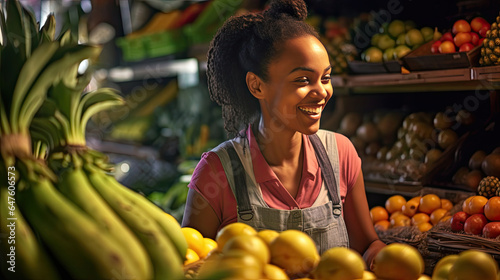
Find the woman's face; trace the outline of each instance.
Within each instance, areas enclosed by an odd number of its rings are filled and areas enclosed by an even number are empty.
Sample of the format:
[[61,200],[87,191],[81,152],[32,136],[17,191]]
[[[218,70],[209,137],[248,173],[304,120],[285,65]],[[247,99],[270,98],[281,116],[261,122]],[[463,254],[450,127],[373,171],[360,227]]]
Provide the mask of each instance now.
[[284,130],[300,132],[306,134],[315,134],[319,128],[321,114],[333,92],[331,81],[331,67],[328,55],[324,47],[319,40],[312,36],[303,36],[285,41],[278,55],[271,61],[268,68],[268,80],[264,82],[262,88],[263,97],[260,101],[263,119],[268,128],[280,133]]

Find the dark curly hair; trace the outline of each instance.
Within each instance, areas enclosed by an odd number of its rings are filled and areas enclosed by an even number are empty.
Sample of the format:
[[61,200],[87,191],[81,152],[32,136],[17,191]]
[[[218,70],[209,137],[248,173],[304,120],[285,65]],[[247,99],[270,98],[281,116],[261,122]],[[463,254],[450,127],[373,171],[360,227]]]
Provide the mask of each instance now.
[[304,22],[307,16],[307,8],[303,0],[277,0],[271,2],[267,10],[260,13],[250,13],[229,18],[218,31],[211,42],[208,54],[207,70],[208,86],[211,99],[221,106],[225,129],[229,136],[238,135],[240,130],[257,119],[260,115],[260,108],[258,100],[250,92],[247,87],[246,80],[246,72],[252,72],[266,82],[268,78],[268,66],[270,62],[279,52],[283,42],[290,39],[308,35],[318,38],[317,32],[308,24]]

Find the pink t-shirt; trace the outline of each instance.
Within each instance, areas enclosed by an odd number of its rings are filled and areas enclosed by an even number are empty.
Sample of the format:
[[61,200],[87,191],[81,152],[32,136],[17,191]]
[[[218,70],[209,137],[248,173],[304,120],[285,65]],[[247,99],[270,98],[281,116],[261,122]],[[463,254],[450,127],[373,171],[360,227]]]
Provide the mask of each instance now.
[[[303,134],[304,158],[302,176],[297,195],[294,199],[284,187],[265,160],[259,148],[251,129],[246,131],[249,142],[249,147],[253,160],[253,168],[256,181],[260,186],[263,198],[267,205],[271,208],[287,210],[307,208],[313,205],[320,191],[322,184],[321,171],[312,144],[307,136]],[[226,225],[237,221],[236,202],[235,197],[227,181],[224,170],[219,158],[215,152],[204,153],[193,174],[189,187],[197,191],[210,205],[218,217],[221,224],[219,230]],[[342,202],[357,180],[361,167],[361,161],[354,147],[348,138],[341,134],[335,133],[339,153],[340,193]]]

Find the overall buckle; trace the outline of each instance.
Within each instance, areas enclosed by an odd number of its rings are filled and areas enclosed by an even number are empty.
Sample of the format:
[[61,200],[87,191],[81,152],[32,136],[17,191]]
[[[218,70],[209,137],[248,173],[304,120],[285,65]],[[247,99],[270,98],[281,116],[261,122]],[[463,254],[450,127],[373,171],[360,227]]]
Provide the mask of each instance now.
[[250,221],[254,216],[253,210],[251,209],[247,210],[244,210],[238,211],[238,214],[241,220],[246,221]]

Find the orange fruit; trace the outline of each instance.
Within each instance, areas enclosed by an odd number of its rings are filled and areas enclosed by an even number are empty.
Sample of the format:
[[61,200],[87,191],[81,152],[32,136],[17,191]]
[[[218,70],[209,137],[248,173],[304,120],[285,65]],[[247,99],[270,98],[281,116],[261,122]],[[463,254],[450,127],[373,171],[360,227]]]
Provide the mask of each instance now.
[[470,200],[475,196],[471,196],[467,198],[463,201],[462,206],[462,211],[466,213],[469,213],[470,209],[469,211],[469,204]]
[[270,261],[271,255],[269,247],[261,238],[256,235],[248,235],[244,234],[242,235],[234,236],[226,242],[223,248],[221,248],[223,254],[226,254],[232,250],[240,250],[255,257],[260,261],[262,266],[263,266]]
[[446,215],[442,218],[441,218],[440,222],[445,222],[450,223],[451,221],[452,215],[446,214],[448,215]]
[[414,197],[407,201],[405,205],[403,205],[402,209],[402,213],[405,215],[409,217],[411,217],[417,213],[420,202],[421,197],[419,196],[415,197]]
[[393,195],[386,200],[385,205],[386,210],[390,213],[393,213],[397,211],[401,211],[402,207],[406,204],[407,201],[406,200],[403,196],[399,195]]
[[188,248],[186,252],[186,258],[184,262],[184,265],[187,265],[194,262],[198,261],[200,258],[197,253],[193,250],[189,248]]
[[447,199],[441,198],[441,208],[448,210],[451,210],[453,207],[453,203],[449,200]]
[[401,212],[403,211],[397,211],[393,213],[389,216],[389,220],[391,220],[395,218],[396,216],[404,214]]
[[430,214],[430,222],[434,225],[436,225],[442,218],[448,214],[449,214],[449,211],[447,209],[441,208],[439,208],[435,210]]
[[424,222],[417,225],[417,226],[420,232],[425,232],[431,229],[434,226],[430,223],[428,222]]
[[421,197],[419,207],[419,211],[427,214],[431,214],[435,209],[441,208],[441,199],[435,194],[428,194]]
[[467,213],[471,215],[476,214],[480,214],[484,213],[484,207],[488,201],[488,198],[478,195],[477,196],[473,196],[469,202],[469,206],[468,210],[470,211]]
[[391,227],[408,226],[412,225],[411,224],[411,219],[408,217],[402,214],[395,216],[394,218],[390,220]]
[[240,222],[236,222],[225,226],[217,233],[215,240],[217,242],[219,251],[220,249],[221,251],[227,241],[233,237],[239,235],[255,235],[258,233],[257,232],[254,228],[249,225]]
[[430,220],[430,218],[428,214],[424,213],[416,213],[411,219],[412,225],[417,225],[422,223],[429,222]]
[[484,214],[488,220],[492,221],[500,221],[500,198],[499,196],[495,196],[490,198],[484,207]]
[[388,212],[384,207],[380,206],[375,206],[370,209],[370,214],[373,224],[374,224],[379,221],[384,220],[388,220],[389,218]]
[[374,226],[375,229],[378,230],[383,231],[387,230],[390,226],[390,224],[389,220],[383,220],[376,222]]
[[203,254],[204,248],[204,242],[202,234],[197,230],[193,228],[189,227],[182,227],[181,230],[187,242],[188,246],[188,248],[193,250],[198,256],[202,254]]

